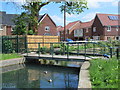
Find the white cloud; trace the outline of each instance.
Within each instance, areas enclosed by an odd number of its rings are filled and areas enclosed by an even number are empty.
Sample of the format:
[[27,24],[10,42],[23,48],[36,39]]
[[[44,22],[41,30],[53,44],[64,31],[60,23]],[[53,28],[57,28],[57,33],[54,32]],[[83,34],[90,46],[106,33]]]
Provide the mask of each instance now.
[[[54,22],[58,25],[60,25],[64,26],[64,18],[62,17],[60,17],[56,15],[52,16],[50,16]],[[71,21],[66,20],[66,24],[67,24]]]
[[48,11],[48,9],[46,8],[41,8],[41,12]]
[[118,6],[118,1],[116,1],[111,4],[114,6]]
[[81,19],[84,21],[89,21],[93,19],[94,19],[94,18],[96,14],[96,13],[100,13],[98,12],[92,12],[87,14]]
[[66,13],[66,17],[69,18],[76,18],[80,17],[80,15],[72,14],[70,14]]
[[91,8],[97,8],[101,7],[100,4],[101,2],[106,3],[110,3],[114,6],[117,5],[117,4],[119,0],[87,0],[88,4],[88,7]]

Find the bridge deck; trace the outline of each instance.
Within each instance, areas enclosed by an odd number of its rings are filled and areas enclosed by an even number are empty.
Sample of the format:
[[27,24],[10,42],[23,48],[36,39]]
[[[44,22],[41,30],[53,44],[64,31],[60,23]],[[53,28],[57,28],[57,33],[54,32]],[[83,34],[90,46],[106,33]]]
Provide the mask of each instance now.
[[53,56],[48,54],[44,55],[46,54],[43,55],[43,54],[39,56],[38,54],[30,54],[26,55],[28,54],[23,54],[26,58],[33,59],[52,59],[56,60],[54,59],[59,60],[89,60],[95,58],[99,58],[97,57],[89,57],[81,56],[77,56],[73,55],[75,56],[72,55],[72,57],[70,54],[68,58],[67,55],[53,55]]

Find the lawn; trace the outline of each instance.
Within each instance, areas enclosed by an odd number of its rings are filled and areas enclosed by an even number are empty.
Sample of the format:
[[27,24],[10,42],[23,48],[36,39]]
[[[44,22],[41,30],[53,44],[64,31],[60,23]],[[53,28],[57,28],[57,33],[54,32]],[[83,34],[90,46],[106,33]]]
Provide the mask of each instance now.
[[92,84],[92,88],[118,88],[118,81],[119,83],[118,76],[118,60],[117,60],[114,58],[106,60],[102,59],[104,60],[100,59],[91,60],[90,63],[91,65],[89,69],[90,75],[90,79]]
[[3,60],[10,59],[18,58],[23,57],[15,53],[13,54],[0,54],[0,58],[1,56],[0,60]]

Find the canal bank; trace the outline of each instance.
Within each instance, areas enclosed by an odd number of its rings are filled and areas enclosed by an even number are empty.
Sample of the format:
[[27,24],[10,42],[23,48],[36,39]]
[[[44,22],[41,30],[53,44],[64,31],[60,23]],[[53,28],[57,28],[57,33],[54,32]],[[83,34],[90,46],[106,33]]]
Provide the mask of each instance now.
[[0,62],[0,67],[3,67],[12,65],[25,63],[25,58],[16,58],[12,59],[2,60]]
[[[88,69],[90,65],[89,61],[85,61],[82,65],[80,69],[79,76],[78,84],[78,88],[91,88],[91,83],[89,79],[89,70]],[[25,63],[25,59],[23,58],[18,58],[14,59],[4,60],[0,61],[1,65],[0,63],[0,67],[5,67],[8,66],[6,67],[14,65],[19,64]],[[6,71],[6,70],[5,69],[5,71]]]
[[82,65],[80,69],[79,76],[78,88],[91,88],[91,83],[89,75],[89,70],[87,69],[91,66],[90,65],[89,61],[85,61]]

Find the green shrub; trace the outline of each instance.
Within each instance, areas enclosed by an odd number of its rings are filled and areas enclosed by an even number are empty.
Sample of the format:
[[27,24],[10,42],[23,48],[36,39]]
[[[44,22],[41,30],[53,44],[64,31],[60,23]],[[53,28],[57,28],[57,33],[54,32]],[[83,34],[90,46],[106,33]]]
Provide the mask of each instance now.
[[53,47],[56,48],[60,48],[61,44],[54,44]]
[[92,87],[95,88],[118,88],[118,60],[117,60],[114,58],[108,60],[100,59],[95,59],[90,61],[91,65],[89,69],[90,73],[90,79],[92,83]]

